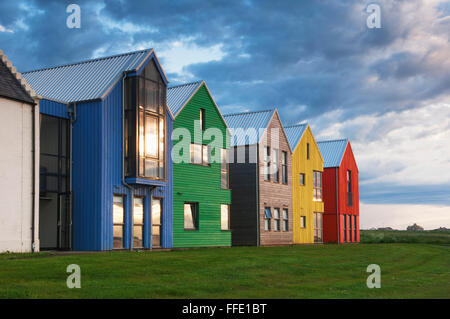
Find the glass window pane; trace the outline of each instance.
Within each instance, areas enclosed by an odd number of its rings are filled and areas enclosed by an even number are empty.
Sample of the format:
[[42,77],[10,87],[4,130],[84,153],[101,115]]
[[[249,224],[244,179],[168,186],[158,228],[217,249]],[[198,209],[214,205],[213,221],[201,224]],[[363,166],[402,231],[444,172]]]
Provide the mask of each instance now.
[[117,225],[113,226],[113,248],[123,248],[123,226],[120,226]]
[[40,141],[41,139],[40,148],[40,152],[47,154],[58,155],[58,141],[59,123],[59,119],[54,117],[43,115],[41,113],[40,120]]
[[133,246],[136,248],[142,247],[143,245],[143,226],[134,226],[133,231],[134,242]]
[[279,213],[279,209],[278,208],[274,208],[274,217],[275,219],[279,219],[280,217]]
[[144,109],[145,103],[145,87],[144,85],[145,83],[143,79],[139,79],[139,109]]
[[124,220],[124,214],[123,201],[123,197],[119,196],[114,196],[113,199],[113,223],[116,224],[123,224]]
[[164,125],[164,119],[160,118],[159,121],[159,157],[160,159],[164,159],[164,149],[165,137],[164,130],[165,132]]
[[151,211],[152,217],[152,224],[155,225],[160,225],[161,223],[161,200],[159,199],[153,199],[152,202],[152,213]]
[[147,115],[145,118],[145,152],[146,156],[158,157],[158,145],[157,122],[157,118],[152,116]]
[[191,163],[198,164],[202,164],[202,145],[200,144],[191,144]]
[[272,218],[272,213],[271,215],[270,207],[266,207],[265,210],[265,217],[268,218]]
[[134,198],[134,209],[133,214],[134,224],[143,224],[144,222],[144,199],[142,198]]
[[144,114],[141,110],[141,112],[139,112],[139,154],[140,156],[144,156],[144,147],[145,143],[144,132]]
[[165,96],[165,89],[160,83],[159,88],[159,105],[160,107],[159,112],[160,114],[164,114]]
[[145,158],[141,157],[139,159],[139,174],[140,176],[144,176],[145,175],[144,172],[144,159]]
[[229,205],[226,205],[222,204],[221,207],[221,229],[224,230],[228,230],[229,228]]
[[194,229],[194,218],[193,213],[194,215],[193,208],[194,208],[192,204],[184,204],[184,228],[187,229]]
[[158,90],[158,85],[152,81],[146,80],[145,82],[146,102],[146,109],[151,111],[153,112],[157,112],[157,108],[159,105],[158,99],[159,95]]
[[202,152],[203,156],[202,161],[204,165],[209,164],[209,147],[206,145],[202,145]]
[[150,177],[158,177],[158,162],[157,160],[149,159],[145,159],[145,176]]
[[164,178],[165,176],[165,172],[164,161],[159,161],[159,176],[157,177]]

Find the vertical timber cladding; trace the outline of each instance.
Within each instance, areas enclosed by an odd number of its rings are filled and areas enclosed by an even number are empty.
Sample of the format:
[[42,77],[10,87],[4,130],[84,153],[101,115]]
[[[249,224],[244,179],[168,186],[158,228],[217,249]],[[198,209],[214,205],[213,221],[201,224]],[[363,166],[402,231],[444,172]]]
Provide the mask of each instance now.
[[[291,151],[285,134],[277,112],[275,111],[273,116],[267,128],[265,136],[261,140],[259,144],[259,159],[258,163],[259,169],[259,223],[260,245],[278,245],[291,244],[293,239],[292,190],[292,170]],[[272,173],[269,181],[264,181],[264,163],[263,158],[264,146],[269,146],[271,150],[271,156],[274,147],[279,149],[279,159],[278,164],[280,172],[280,177],[279,182],[274,182]],[[273,208],[280,208],[281,219],[283,208],[288,208],[288,220],[289,231],[275,231],[273,218],[271,220],[271,230],[266,231],[264,225],[264,211],[265,207],[271,207],[272,216],[274,218]],[[282,151],[287,152],[288,184],[283,184],[281,174],[281,165]],[[278,129],[278,145],[272,145],[276,139],[272,140],[272,133],[276,132],[271,129]]]
[[[345,214],[347,218],[351,216],[351,228],[353,232],[354,215],[357,220],[356,231],[357,229],[356,238],[356,242],[359,242],[359,195],[358,172],[356,161],[352,150],[350,142],[348,142],[344,153],[338,170],[339,192],[339,209],[341,222],[340,226],[342,235],[339,241],[343,242],[343,218],[342,214]],[[347,196],[347,171],[351,170],[351,190],[353,199],[352,200],[352,205],[348,205]],[[355,241],[352,233],[352,242]],[[350,229],[347,226],[347,232]],[[347,238],[349,238],[349,234],[347,233]]]
[[[221,204],[231,204],[231,191],[227,189],[221,189],[221,163],[212,163],[207,166],[185,163],[173,163],[174,182],[173,205],[173,247],[180,247],[231,246],[231,231],[221,230]],[[205,109],[205,129],[212,128],[220,129],[224,138],[224,145],[229,145],[227,138],[227,130],[220,114],[209,94],[203,83],[194,95],[176,117],[174,124],[174,130],[178,128],[187,128],[191,135],[191,141],[194,142],[194,121],[198,121],[200,116],[200,109]],[[198,230],[184,230],[184,202],[198,203]],[[203,143],[208,144],[210,140],[203,139]]]
[[[316,143],[311,130],[309,126],[307,126],[303,135],[293,151],[292,162],[292,170],[293,180],[292,184],[293,194],[293,243],[314,243],[314,213],[323,213],[324,209],[323,201],[313,201],[313,172],[318,171],[323,172],[323,160],[320,154],[320,151]],[[305,174],[305,185],[300,185],[300,173]],[[301,224],[301,216],[306,217],[306,226],[304,229]],[[307,146],[309,143],[309,159],[307,159]]]

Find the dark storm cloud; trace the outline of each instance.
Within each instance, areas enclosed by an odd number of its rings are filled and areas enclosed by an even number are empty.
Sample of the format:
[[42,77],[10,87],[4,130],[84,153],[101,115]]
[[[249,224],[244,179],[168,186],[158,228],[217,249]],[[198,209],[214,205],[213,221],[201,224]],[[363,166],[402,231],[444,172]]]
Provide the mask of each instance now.
[[[410,44],[422,16],[412,10],[403,10],[403,6],[418,4],[420,0],[400,1],[382,1],[382,29],[370,29],[366,27],[366,5],[372,1],[214,1],[133,1],[129,0],[97,1],[79,0],[75,1],[21,0],[0,2],[0,25],[15,32],[0,32],[0,47],[21,71],[67,63],[90,58],[94,55],[108,55],[132,50],[144,44],[152,43],[157,53],[165,44],[186,39],[200,47],[210,47],[220,44],[224,57],[218,61],[192,64],[182,71],[192,74],[196,79],[205,79],[224,113],[277,107],[283,119],[291,123],[312,119],[334,110],[340,110],[340,117],[321,123],[323,125],[365,114],[380,114],[419,107],[428,101],[450,95],[450,71],[436,42],[423,52],[412,52],[408,46],[391,52],[391,47],[400,40]],[[82,29],[67,29],[66,24],[66,5],[76,2],[82,9]],[[449,34],[448,22],[443,21],[435,24],[431,21],[425,21],[424,27],[448,40]],[[359,136],[357,127],[344,130],[348,137],[360,142],[381,137],[384,131],[377,130],[363,137]],[[450,13],[449,5],[440,4],[441,18]],[[416,46],[426,45],[427,36],[417,39]],[[180,74],[169,73],[169,78],[176,79]],[[120,28],[128,24],[130,28]]]

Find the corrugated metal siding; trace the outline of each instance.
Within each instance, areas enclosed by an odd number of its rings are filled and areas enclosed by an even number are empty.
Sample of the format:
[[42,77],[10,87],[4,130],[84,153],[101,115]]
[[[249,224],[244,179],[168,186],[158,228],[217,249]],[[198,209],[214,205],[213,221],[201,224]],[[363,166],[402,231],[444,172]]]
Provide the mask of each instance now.
[[285,132],[290,145],[292,150],[294,151],[307,126],[307,124],[298,124],[300,125],[284,126],[284,128]]
[[25,79],[37,94],[47,98],[65,102],[72,102],[92,100],[101,98],[105,91],[113,85],[124,71],[131,71],[136,70],[149,54],[152,50],[148,49],[119,55],[95,59],[67,65],[26,72],[22,74]]
[[72,135],[72,159],[73,165],[72,176],[73,198],[73,250],[99,250],[97,222],[99,213],[101,208],[100,203],[100,176],[101,160],[99,152],[100,146],[100,140],[102,135],[100,122],[101,110],[101,102],[92,102],[90,103],[82,103],[77,106],[77,121],[73,124]]
[[178,113],[189,99],[200,86],[204,81],[197,81],[190,83],[169,87],[167,91],[167,103],[173,115],[176,117]]
[[[230,190],[221,189],[220,163],[213,163],[209,166],[203,166],[186,163],[174,163],[174,200],[173,212],[174,226],[173,231],[174,235],[174,247],[231,246],[231,232],[221,230],[221,217],[220,204],[231,204],[231,194]],[[190,132],[192,141],[194,141],[194,120],[199,120],[200,108],[205,109],[205,122],[206,128],[219,128],[222,132],[225,144],[227,139],[226,128],[219,111],[215,106],[204,85],[197,92],[179,114],[174,123],[174,128],[187,128]],[[195,231],[184,231],[184,202],[199,202],[199,229]],[[205,143],[211,142],[205,139]]]
[[259,143],[260,139],[272,116],[275,110],[267,110],[265,111],[249,112],[239,113],[224,115],[225,120],[232,133],[234,129],[242,129],[245,131],[249,130],[250,135],[237,134],[231,137],[231,146],[239,146],[251,144],[255,144]]
[[339,167],[347,145],[348,141],[347,139],[342,139],[338,140],[334,140],[322,141],[317,142],[321,153],[324,160],[324,168],[333,167]]
[[67,104],[57,102],[44,99],[43,99],[39,101],[39,110],[41,114],[44,114],[61,118],[69,119],[68,108]]
[[[125,195],[125,238],[124,242],[125,248],[129,248],[130,242],[131,220],[130,209],[132,202],[129,190],[122,183],[122,80],[120,80],[102,102],[80,104],[77,108],[77,120],[74,125],[73,132],[73,160],[74,164],[73,175],[74,203],[74,250],[109,250],[113,248],[113,230],[112,212],[113,194]],[[172,247],[172,166],[170,155],[167,161],[167,181],[164,186],[159,187],[153,192],[153,196],[162,198],[162,246],[166,248]],[[134,196],[145,196],[145,220],[150,221],[151,206],[150,197],[152,186],[144,185],[133,185]],[[144,236],[145,249],[150,247],[150,226],[147,221]],[[172,124],[172,118],[168,115],[166,119],[168,136],[171,136]],[[171,150],[169,139],[168,144],[168,155]]]

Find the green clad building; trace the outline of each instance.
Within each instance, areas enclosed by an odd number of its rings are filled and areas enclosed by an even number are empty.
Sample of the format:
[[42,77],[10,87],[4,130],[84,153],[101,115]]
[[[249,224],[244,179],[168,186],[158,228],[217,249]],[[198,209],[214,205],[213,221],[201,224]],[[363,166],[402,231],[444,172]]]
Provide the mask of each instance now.
[[229,134],[227,126],[205,82],[200,81],[191,83],[169,87],[167,93],[167,103],[174,116],[173,132],[172,136],[173,146],[172,154],[173,166],[173,247],[186,247],[231,246],[230,213],[231,195],[228,178],[228,165],[225,160],[229,146]]

